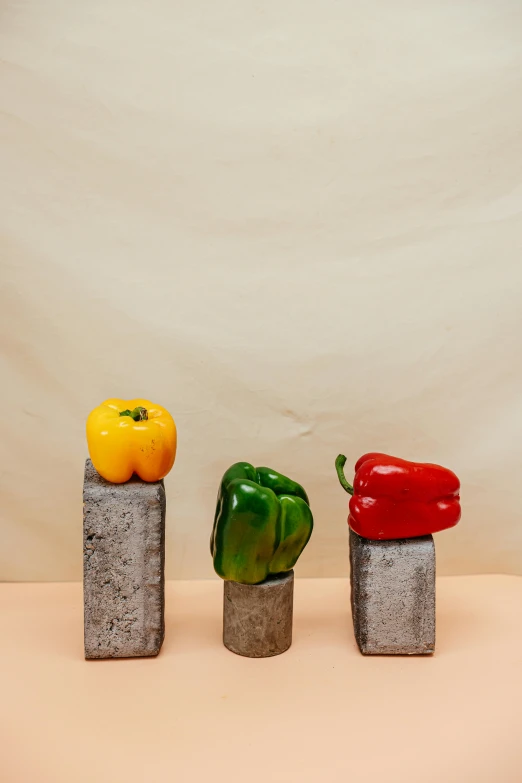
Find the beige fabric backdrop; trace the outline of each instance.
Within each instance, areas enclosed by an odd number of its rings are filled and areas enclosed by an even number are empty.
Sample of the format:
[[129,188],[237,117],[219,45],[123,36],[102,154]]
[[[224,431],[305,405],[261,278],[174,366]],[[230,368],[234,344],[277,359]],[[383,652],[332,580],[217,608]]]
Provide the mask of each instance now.
[[1,191],[1,578],[17,580],[81,579],[81,500],[85,419],[90,409],[108,396],[147,396],[169,407],[179,424],[179,456],[168,480],[168,577],[211,577],[208,541],[219,477],[232,461],[243,459],[272,466],[300,480],[309,490],[317,528],[297,570],[300,575],[329,576],[347,574],[346,497],[337,482],[332,461],[343,450],[352,464],[363,451],[378,450],[445,463],[461,475],[464,516],[458,529],[437,536],[438,573],[522,572],[520,480],[522,465],[522,312],[522,7],[519,0],[429,2],[248,0],[10,1],[0,9]]

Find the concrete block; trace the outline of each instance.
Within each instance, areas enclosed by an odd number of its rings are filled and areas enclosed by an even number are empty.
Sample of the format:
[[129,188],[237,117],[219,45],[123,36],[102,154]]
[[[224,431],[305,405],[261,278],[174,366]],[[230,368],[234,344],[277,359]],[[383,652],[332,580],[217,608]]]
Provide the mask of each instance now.
[[223,641],[225,646],[234,653],[248,657],[257,658],[274,656],[283,653],[291,646],[292,638],[294,572],[290,571],[255,585],[242,584],[232,581],[224,581]]
[[86,658],[107,658],[153,656],[159,653],[164,636],[164,589],[165,521],[166,500],[163,482],[147,483],[136,477],[124,484],[112,484],[104,480],[95,470],[91,461],[86,460],[83,495],[84,505],[83,543],[84,563],[84,642]]
[[354,631],[360,651],[364,654],[429,654],[434,652],[435,642],[435,549],[432,535],[406,539],[376,541],[363,538],[350,529],[351,597]]

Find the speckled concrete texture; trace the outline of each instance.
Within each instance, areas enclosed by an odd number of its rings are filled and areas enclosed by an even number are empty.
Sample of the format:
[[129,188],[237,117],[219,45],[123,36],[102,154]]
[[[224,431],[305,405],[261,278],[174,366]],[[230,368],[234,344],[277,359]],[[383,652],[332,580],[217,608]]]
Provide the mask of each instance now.
[[283,653],[291,646],[292,636],[294,572],[290,571],[256,585],[248,585],[230,581],[224,581],[223,641],[225,646],[234,653],[248,657],[257,658],[274,656]]
[[432,536],[383,541],[368,540],[359,536],[350,528],[351,597],[354,631],[360,651],[364,654],[429,654],[434,652],[435,642],[435,548]]
[[91,461],[86,460],[83,495],[84,507],[83,543],[84,563],[84,641],[86,658],[109,658],[151,656],[159,654],[164,636],[164,584],[165,518],[166,502],[163,482],[147,483],[135,477],[125,484],[112,484],[104,480],[95,470]]

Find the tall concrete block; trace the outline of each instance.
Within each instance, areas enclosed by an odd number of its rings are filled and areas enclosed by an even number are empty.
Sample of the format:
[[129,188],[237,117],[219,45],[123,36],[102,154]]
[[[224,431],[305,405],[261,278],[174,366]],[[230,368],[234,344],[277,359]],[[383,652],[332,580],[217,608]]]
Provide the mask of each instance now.
[[270,578],[259,584],[251,585],[228,581],[224,581],[223,643],[228,649],[239,655],[255,658],[275,656],[284,652],[291,646],[292,636],[294,571],[286,573]]
[[429,654],[434,652],[435,642],[435,550],[433,537],[429,535],[416,538],[380,541],[362,538],[350,529],[351,599],[354,630],[359,650],[364,654]]
[[83,541],[84,549],[84,640],[86,658],[108,658],[154,656],[159,653],[164,636],[164,589],[165,521],[166,500],[163,482],[147,483],[135,477],[125,484],[112,484],[104,480],[95,470],[91,461],[86,460],[83,495],[84,507]]

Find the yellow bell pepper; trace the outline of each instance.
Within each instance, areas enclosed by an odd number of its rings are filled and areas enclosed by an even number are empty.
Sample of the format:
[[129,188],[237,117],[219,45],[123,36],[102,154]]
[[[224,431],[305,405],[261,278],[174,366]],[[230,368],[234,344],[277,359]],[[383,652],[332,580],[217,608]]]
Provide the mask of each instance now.
[[109,399],[93,410],[88,417],[86,427],[88,449],[93,465],[101,476],[111,483],[125,483],[135,472],[143,481],[154,482],[166,476],[173,466],[176,454],[177,438],[176,425],[171,415],[166,409],[147,400],[137,399],[128,401],[117,399]]

